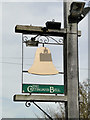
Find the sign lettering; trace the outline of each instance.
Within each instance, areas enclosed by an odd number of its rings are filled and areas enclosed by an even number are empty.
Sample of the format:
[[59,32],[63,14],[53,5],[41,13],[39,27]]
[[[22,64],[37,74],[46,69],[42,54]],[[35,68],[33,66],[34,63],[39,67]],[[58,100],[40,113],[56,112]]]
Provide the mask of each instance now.
[[64,85],[49,85],[35,84],[23,84],[23,93],[41,93],[45,94],[43,93],[48,94],[46,93],[51,94],[64,94]]

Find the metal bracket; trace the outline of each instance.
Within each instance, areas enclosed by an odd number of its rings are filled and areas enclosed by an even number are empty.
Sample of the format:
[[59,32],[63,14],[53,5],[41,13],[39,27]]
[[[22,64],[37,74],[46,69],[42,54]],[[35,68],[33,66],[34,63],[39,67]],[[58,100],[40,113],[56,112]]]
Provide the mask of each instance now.
[[[25,35],[22,36],[23,37],[23,43],[26,43],[26,46],[38,46],[38,44],[63,45],[64,44],[64,40],[62,38],[59,38],[59,39],[57,38],[57,39],[54,38],[50,36],[46,36],[46,35],[45,36],[38,35],[34,37],[31,37],[32,36],[29,37]],[[51,41],[54,41],[54,42],[51,42]],[[58,39],[58,40],[57,40]]]

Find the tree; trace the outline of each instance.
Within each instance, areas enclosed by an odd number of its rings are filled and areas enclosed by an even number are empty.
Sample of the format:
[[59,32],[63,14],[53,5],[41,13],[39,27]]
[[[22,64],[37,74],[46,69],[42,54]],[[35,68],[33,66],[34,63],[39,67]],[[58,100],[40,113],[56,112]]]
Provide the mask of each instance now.
[[[89,117],[88,108],[88,82],[86,81],[82,83],[79,83],[79,91],[80,105],[80,118],[82,119],[83,118],[84,119]],[[65,116],[65,109],[64,104],[60,103],[58,103],[59,105],[58,110],[59,108],[59,112],[58,113],[54,113],[56,112],[49,106],[47,110],[47,111],[52,118],[54,118],[54,120],[56,119],[57,120],[64,120]],[[44,115],[43,116],[44,118],[48,118]]]
[[82,85],[80,82],[79,86],[79,90],[80,102],[80,118],[88,118],[89,114],[88,113],[88,83],[87,82],[83,82]]

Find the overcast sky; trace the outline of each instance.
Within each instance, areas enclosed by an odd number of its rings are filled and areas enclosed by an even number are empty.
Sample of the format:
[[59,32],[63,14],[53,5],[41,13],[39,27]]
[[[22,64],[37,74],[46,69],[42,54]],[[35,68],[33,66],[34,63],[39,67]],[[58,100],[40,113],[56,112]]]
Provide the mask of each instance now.
[[[33,104],[30,108],[26,108],[23,103],[17,103],[13,102],[13,95],[21,93],[21,34],[16,34],[15,31],[15,26],[18,25],[29,25],[31,24],[37,26],[45,26],[45,21],[55,19],[55,21],[59,21],[62,23],[61,27],[63,27],[63,6],[62,2],[2,2],[2,16],[0,16],[2,19],[2,56],[0,56],[0,67],[2,64],[2,71],[3,69],[2,78],[2,96],[0,95],[0,99],[2,98],[3,102],[2,107],[2,117],[5,118],[9,118],[7,117],[14,118],[36,118],[35,114],[38,114],[39,118],[41,116],[42,112],[40,112]],[[79,39],[79,77],[80,83],[88,78],[88,17],[86,16],[79,24],[79,30],[83,31],[82,32],[82,36]],[[56,84],[63,84],[63,76],[61,75],[47,76],[46,77],[34,75],[27,75],[27,73],[24,77],[24,82],[29,83],[33,83]],[[62,46],[56,47],[58,46],[46,46],[50,49],[52,56],[53,62],[58,71],[63,71],[63,48]],[[25,48],[24,54],[25,52],[24,59],[25,57],[24,62],[25,63],[24,67],[25,69],[29,69],[33,63],[34,58],[36,50],[36,48],[27,48],[24,46]],[[42,104],[39,104],[44,108],[48,105],[40,103]],[[52,103],[54,108],[56,106],[57,109],[58,105],[53,103]],[[2,57],[2,62],[1,60]],[[26,59],[29,58],[28,60]],[[31,65],[26,65],[29,64]],[[50,102],[49,105],[51,104]]]

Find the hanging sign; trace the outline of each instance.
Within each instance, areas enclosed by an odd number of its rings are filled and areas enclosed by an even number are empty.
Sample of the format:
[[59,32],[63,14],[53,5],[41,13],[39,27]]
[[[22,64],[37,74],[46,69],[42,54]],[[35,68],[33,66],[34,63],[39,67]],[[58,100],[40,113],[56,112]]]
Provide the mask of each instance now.
[[22,85],[23,93],[40,93],[45,94],[43,93],[48,94],[64,94],[64,85],[46,85],[42,84],[44,85],[40,84],[24,84]]

